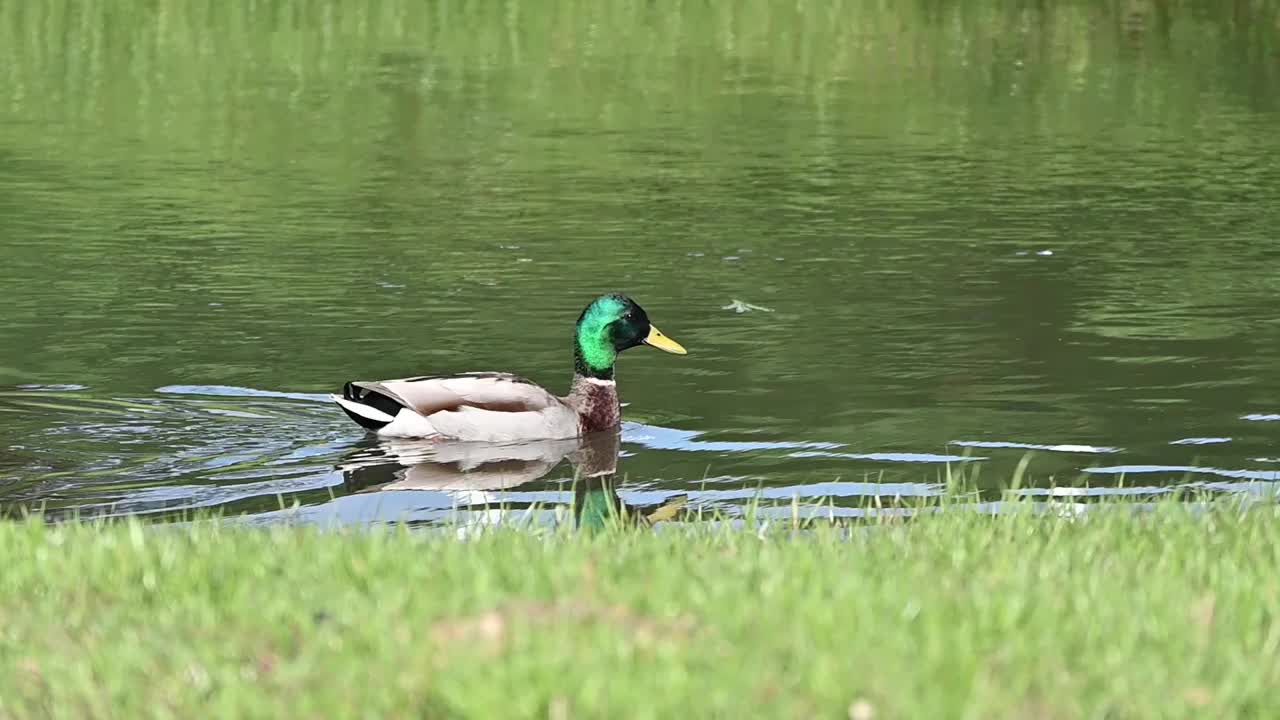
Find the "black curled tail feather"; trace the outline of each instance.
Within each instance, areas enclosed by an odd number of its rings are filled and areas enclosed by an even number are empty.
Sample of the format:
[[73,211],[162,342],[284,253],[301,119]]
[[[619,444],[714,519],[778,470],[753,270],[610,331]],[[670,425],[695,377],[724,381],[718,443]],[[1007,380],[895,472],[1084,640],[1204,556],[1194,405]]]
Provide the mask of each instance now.
[[[393,418],[399,413],[403,406],[400,402],[375,390],[367,388],[353,382],[346,382],[343,388],[343,399],[365,405],[381,412]],[[353,412],[343,406],[344,412],[355,422],[368,430],[375,431],[385,427],[389,422],[372,419]]]

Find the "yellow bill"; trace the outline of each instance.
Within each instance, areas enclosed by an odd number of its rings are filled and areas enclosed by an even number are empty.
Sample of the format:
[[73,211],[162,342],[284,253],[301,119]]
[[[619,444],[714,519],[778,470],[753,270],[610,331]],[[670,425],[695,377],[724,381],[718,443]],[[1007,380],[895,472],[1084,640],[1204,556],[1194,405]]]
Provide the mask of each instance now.
[[682,355],[687,354],[686,349],[677,342],[666,336],[654,326],[651,325],[649,333],[643,342],[646,344],[669,353]]

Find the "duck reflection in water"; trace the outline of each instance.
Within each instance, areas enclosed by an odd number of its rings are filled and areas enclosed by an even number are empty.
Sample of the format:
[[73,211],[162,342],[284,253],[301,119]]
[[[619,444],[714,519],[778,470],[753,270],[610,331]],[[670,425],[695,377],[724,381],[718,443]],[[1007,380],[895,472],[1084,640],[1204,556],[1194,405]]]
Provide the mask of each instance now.
[[[643,526],[679,517],[688,496],[674,496],[658,504],[628,505],[617,494],[621,437],[615,429],[574,438],[505,444],[467,442],[445,443],[427,441],[383,439],[354,451],[337,467],[344,474],[344,485],[349,493],[408,491],[428,491],[449,494],[460,509],[486,509],[499,504],[512,511],[530,507],[534,503],[502,501],[502,493],[513,489],[558,491],[564,482],[571,482],[574,490],[573,515],[578,528],[601,529],[614,522]],[[566,460],[575,468],[573,477],[538,483]]]

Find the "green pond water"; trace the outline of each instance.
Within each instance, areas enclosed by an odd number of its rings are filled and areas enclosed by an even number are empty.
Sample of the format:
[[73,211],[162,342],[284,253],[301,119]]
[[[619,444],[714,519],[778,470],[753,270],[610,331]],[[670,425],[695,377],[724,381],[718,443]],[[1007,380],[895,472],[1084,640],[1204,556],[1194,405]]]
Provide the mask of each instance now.
[[160,514],[194,507],[323,521],[495,519],[501,508],[557,507],[573,499],[571,448],[529,448],[510,457],[450,456],[374,442],[323,397],[346,381],[489,369],[515,371],[563,393],[572,375],[571,326],[585,302],[602,291],[626,291],[691,354],[681,358],[642,348],[625,353],[618,368],[626,422],[616,467],[622,501],[646,508],[684,497],[685,509],[736,512],[756,493],[809,514],[860,515],[870,503],[911,505],[960,473],[990,501],[1030,450],[1023,491],[1068,504],[1118,492],[1144,496],[1182,486],[1269,495],[1280,470],[1280,9],[1272,2],[683,2],[233,2],[0,0],[0,509]]

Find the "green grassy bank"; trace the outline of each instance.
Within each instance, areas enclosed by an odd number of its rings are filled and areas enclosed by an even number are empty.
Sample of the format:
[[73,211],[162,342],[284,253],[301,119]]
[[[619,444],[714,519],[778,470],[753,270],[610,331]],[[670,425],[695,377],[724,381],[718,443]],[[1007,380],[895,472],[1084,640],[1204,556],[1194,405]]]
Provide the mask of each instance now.
[[188,526],[5,524],[0,532],[0,717],[502,717],[1101,718],[1274,717],[1280,709],[1280,525],[1276,508],[1214,510],[1200,517],[1170,504],[1150,514],[1107,509],[1076,520],[1023,514],[993,518],[965,512],[796,538],[712,529],[607,532],[590,535],[496,531],[462,543],[443,534],[235,527],[204,522]]

